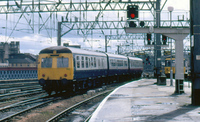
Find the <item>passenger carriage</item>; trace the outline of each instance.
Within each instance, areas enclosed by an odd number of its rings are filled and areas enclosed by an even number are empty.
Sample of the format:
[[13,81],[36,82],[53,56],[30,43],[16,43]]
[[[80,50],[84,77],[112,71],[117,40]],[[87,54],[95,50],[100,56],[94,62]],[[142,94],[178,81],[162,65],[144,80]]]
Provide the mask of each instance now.
[[72,51],[74,63],[74,76],[73,81],[77,82],[76,87],[78,87],[82,89],[99,85],[103,84],[102,83],[103,77],[104,79],[107,75],[108,70],[107,61],[107,57],[105,53],[91,51],[79,49],[77,48],[71,48],[67,47]]
[[[96,52],[84,50],[76,48],[58,46],[47,48],[46,48],[40,51],[39,55],[38,64],[38,76],[39,82],[50,95],[52,90],[57,92],[65,90],[71,90],[75,89],[74,86],[77,89],[82,89],[93,86],[95,82],[94,78],[95,79],[100,79],[101,77],[105,77],[107,74],[107,57],[105,53]],[[98,83],[97,80],[96,83]]]
[[133,79],[134,78],[140,77],[143,71],[143,63],[142,59],[135,57],[128,57],[128,63],[129,61],[128,65],[129,63],[129,73]]
[[142,65],[142,60],[138,58],[127,57],[122,55],[118,55],[92,51],[69,47],[57,46],[53,47],[46,48],[40,51],[38,61],[38,76],[39,84],[44,87],[42,88],[47,91],[50,95],[52,91],[59,92],[65,91],[69,92],[73,92],[80,89],[87,89],[103,85],[101,84],[106,84],[110,83],[114,81],[119,81],[120,77],[124,79],[131,75],[137,76],[141,75],[143,69],[141,63]]
[[128,73],[128,58],[126,56],[113,54],[108,54],[107,52],[108,60],[108,77],[111,77],[112,80],[110,81],[114,80],[119,81],[122,77],[127,75]]

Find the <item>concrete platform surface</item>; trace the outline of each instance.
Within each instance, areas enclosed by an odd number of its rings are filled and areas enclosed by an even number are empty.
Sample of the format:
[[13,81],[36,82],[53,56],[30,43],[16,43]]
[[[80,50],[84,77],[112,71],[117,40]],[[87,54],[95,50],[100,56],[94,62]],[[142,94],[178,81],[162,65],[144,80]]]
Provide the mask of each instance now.
[[120,87],[116,89],[103,100],[93,114],[89,122],[129,122],[133,121],[146,122],[150,121],[153,122],[200,122],[200,107],[191,105],[191,84],[187,82],[184,83],[184,94],[179,95],[174,93],[175,89],[175,84],[172,86],[170,86],[170,81],[171,80],[167,79],[167,85],[162,86],[156,85],[156,79],[143,79],[131,82]]

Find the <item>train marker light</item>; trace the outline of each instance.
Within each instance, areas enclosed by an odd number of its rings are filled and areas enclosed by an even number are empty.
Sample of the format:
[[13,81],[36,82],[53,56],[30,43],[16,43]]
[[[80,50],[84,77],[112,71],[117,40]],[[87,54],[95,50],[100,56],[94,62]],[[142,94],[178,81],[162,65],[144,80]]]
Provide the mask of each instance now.
[[45,77],[45,74],[42,74],[42,77]]
[[67,77],[67,74],[64,74],[64,77]]

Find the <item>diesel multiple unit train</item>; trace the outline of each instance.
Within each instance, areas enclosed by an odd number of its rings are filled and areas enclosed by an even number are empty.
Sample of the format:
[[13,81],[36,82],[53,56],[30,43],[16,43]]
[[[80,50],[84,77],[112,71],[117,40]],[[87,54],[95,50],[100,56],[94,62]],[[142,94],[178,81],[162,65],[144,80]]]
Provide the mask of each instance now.
[[40,51],[38,61],[38,77],[39,83],[48,94],[52,94],[52,91],[59,92],[65,91],[67,92],[71,92],[82,89],[86,89],[95,87],[100,86],[104,84],[108,84],[114,81],[118,81],[122,78],[124,80],[131,77],[140,77],[143,71],[143,63],[142,59],[134,57],[127,57],[122,55],[118,55],[92,51],[75,48],[69,47],[57,46],[46,48]]

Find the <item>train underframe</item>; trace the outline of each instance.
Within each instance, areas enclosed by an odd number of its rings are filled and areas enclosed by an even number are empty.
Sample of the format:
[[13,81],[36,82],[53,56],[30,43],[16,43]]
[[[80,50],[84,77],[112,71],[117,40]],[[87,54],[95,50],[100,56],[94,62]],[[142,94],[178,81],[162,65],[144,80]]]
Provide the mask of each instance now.
[[105,76],[100,76],[93,78],[84,79],[80,80],[69,80],[65,79],[59,80],[47,80],[41,79],[40,78],[39,83],[42,87],[44,91],[45,90],[50,96],[53,91],[57,94],[58,93],[60,93],[65,92],[70,93],[82,90],[86,90],[95,88],[100,87],[104,85],[112,84],[112,83],[125,81],[130,80],[134,78],[139,78],[141,77],[141,73],[136,73],[138,74],[125,74],[121,75]]
[[[188,74],[184,74],[184,78],[189,78],[189,75]],[[165,74],[167,78],[170,78],[170,74],[168,73],[169,74]],[[175,74],[173,72],[173,78],[175,78]]]

